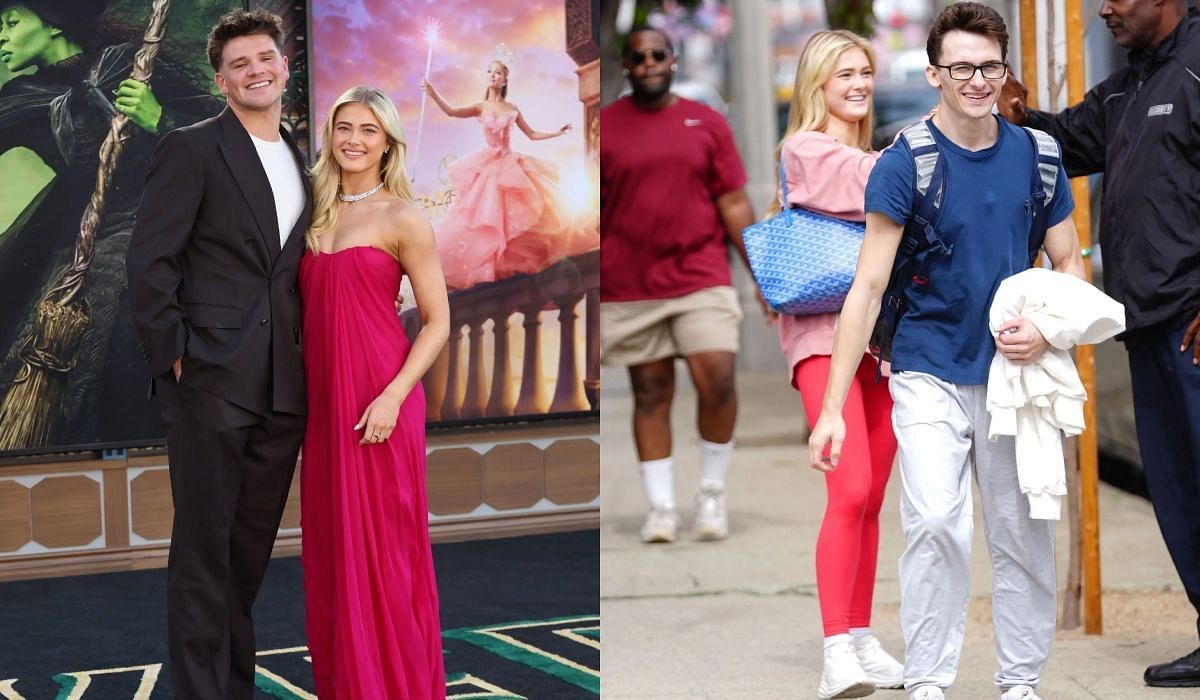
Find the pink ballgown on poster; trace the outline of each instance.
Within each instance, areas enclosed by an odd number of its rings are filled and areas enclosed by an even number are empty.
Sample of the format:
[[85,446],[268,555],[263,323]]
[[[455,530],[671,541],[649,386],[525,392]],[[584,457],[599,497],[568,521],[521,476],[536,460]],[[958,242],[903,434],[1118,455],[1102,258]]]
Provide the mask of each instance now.
[[461,289],[523,273],[536,273],[566,257],[595,249],[599,244],[599,233],[593,228],[572,222],[562,201],[557,170],[549,161],[510,150],[510,136],[519,113],[515,110],[497,114],[485,114],[478,117],[487,146],[448,165],[456,198],[445,217],[435,224],[439,255],[448,288]]
[[425,398],[419,382],[402,403],[393,433],[381,444],[360,445],[361,432],[353,429],[367,407],[399,372],[411,347],[393,306],[403,273],[397,261],[379,248],[360,246],[314,257],[306,253],[299,270],[304,314],[303,345],[308,393],[308,419],[301,466],[302,552],[309,646],[317,692],[321,700],[405,699],[426,700],[446,697],[437,594],[429,537],[425,477]]

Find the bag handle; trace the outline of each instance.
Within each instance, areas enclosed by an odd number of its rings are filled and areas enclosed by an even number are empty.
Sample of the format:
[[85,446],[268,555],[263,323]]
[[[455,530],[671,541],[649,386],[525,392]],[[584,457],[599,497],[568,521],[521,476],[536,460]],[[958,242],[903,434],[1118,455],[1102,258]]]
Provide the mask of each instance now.
[[786,178],[786,170],[784,165],[786,158],[786,149],[781,148],[779,167],[780,182],[783,198],[781,212],[786,212],[791,208],[788,202],[788,190]]

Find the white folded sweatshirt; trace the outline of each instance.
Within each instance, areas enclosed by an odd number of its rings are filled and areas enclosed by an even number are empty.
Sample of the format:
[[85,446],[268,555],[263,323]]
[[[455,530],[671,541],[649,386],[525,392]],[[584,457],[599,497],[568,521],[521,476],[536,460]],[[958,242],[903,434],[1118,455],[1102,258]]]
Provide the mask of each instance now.
[[1032,519],[1060,519],[1062,497],[1067,494],[1061,436],[1079,435],[1084,429],[1083,406],[1087,396],[1068,350],[1074,346],[1101,342],[1124,331],[1124,306],[1080,278],[1042,268],[1032,268],[1002,281],[990,307],[989,323],[994,337],[1002,324],[1021,316],[1033,323],[1052,347],[1037,362],[1015,365],[997,351],[990,366],[986,403],[991,416],[989,439],[994,441],[1001,435],[1015,435],[1017,471],[1021,489],[1028,497]]

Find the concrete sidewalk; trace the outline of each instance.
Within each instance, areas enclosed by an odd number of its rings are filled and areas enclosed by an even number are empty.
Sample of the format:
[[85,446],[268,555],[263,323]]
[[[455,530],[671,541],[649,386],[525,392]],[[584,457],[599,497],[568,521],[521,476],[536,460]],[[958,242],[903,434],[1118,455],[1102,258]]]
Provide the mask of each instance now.
[[[722,543],[698,543],[686,536],[674,545],[642,545],[636,536],[645,508],[630,431],[631,401],[623,371],[606,369],[602,377],[602,460],[601,607],[604,643],[602,689],[605,700],[814,698],[821,671],[821,631],[812,554],[826,495],[821,477],[803,459],[806,428],[798,397],[781,374],[739,374],[740,415],[728,489],[732,535]],[[1038,693],[1046,700],[1105,698],[1198,698],[1200,691],[1147,688],[1140,678],[1146,665],[1178,657],[1196,648],[1195,614],[1182,591],[1147,502],[1101,484],[1100,498],[1105,634],[1086,638],[1080,630],[1060,631]],[[989,605],[990,571],[980,525],[976,525],[971,610],[959,677],[948,698],[974,700],[998,697],[991,680],[995,667]],[[896,563],[904,545],[898,517],[898,478],[892,478],[882,517],[880,560],[873,627],[891,653],[902,658],[903,646],[897,621],[899,597]],[[681,369],[674,414],[677,501],[687,525],[698,471],[694,395]],[[1060,587],[1065,579],[1068,526],[1058,527]],[[871,697],[902,700],[904,691],[883,690]]]

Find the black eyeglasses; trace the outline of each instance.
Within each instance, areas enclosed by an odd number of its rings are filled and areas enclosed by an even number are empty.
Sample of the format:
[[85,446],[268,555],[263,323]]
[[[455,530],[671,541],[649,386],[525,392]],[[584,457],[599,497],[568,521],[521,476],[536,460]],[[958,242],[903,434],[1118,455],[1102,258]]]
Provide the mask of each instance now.
[[1004,62],[990,62],[978,65],[963,62],[948,65],[932,64],[933,66],[946,69],[952,79],[963,81],[972,79],[976,71],[980,72],[985,79],[999,79],[1005,77],[1009,65]]
[[653,49],[646,49],[641,51],[631,52],[628,57],[633,66],[639,66],[646,62],[647,59],[651,57],[658,63],[664,62],[672,53],[664,48],[655,48]]

